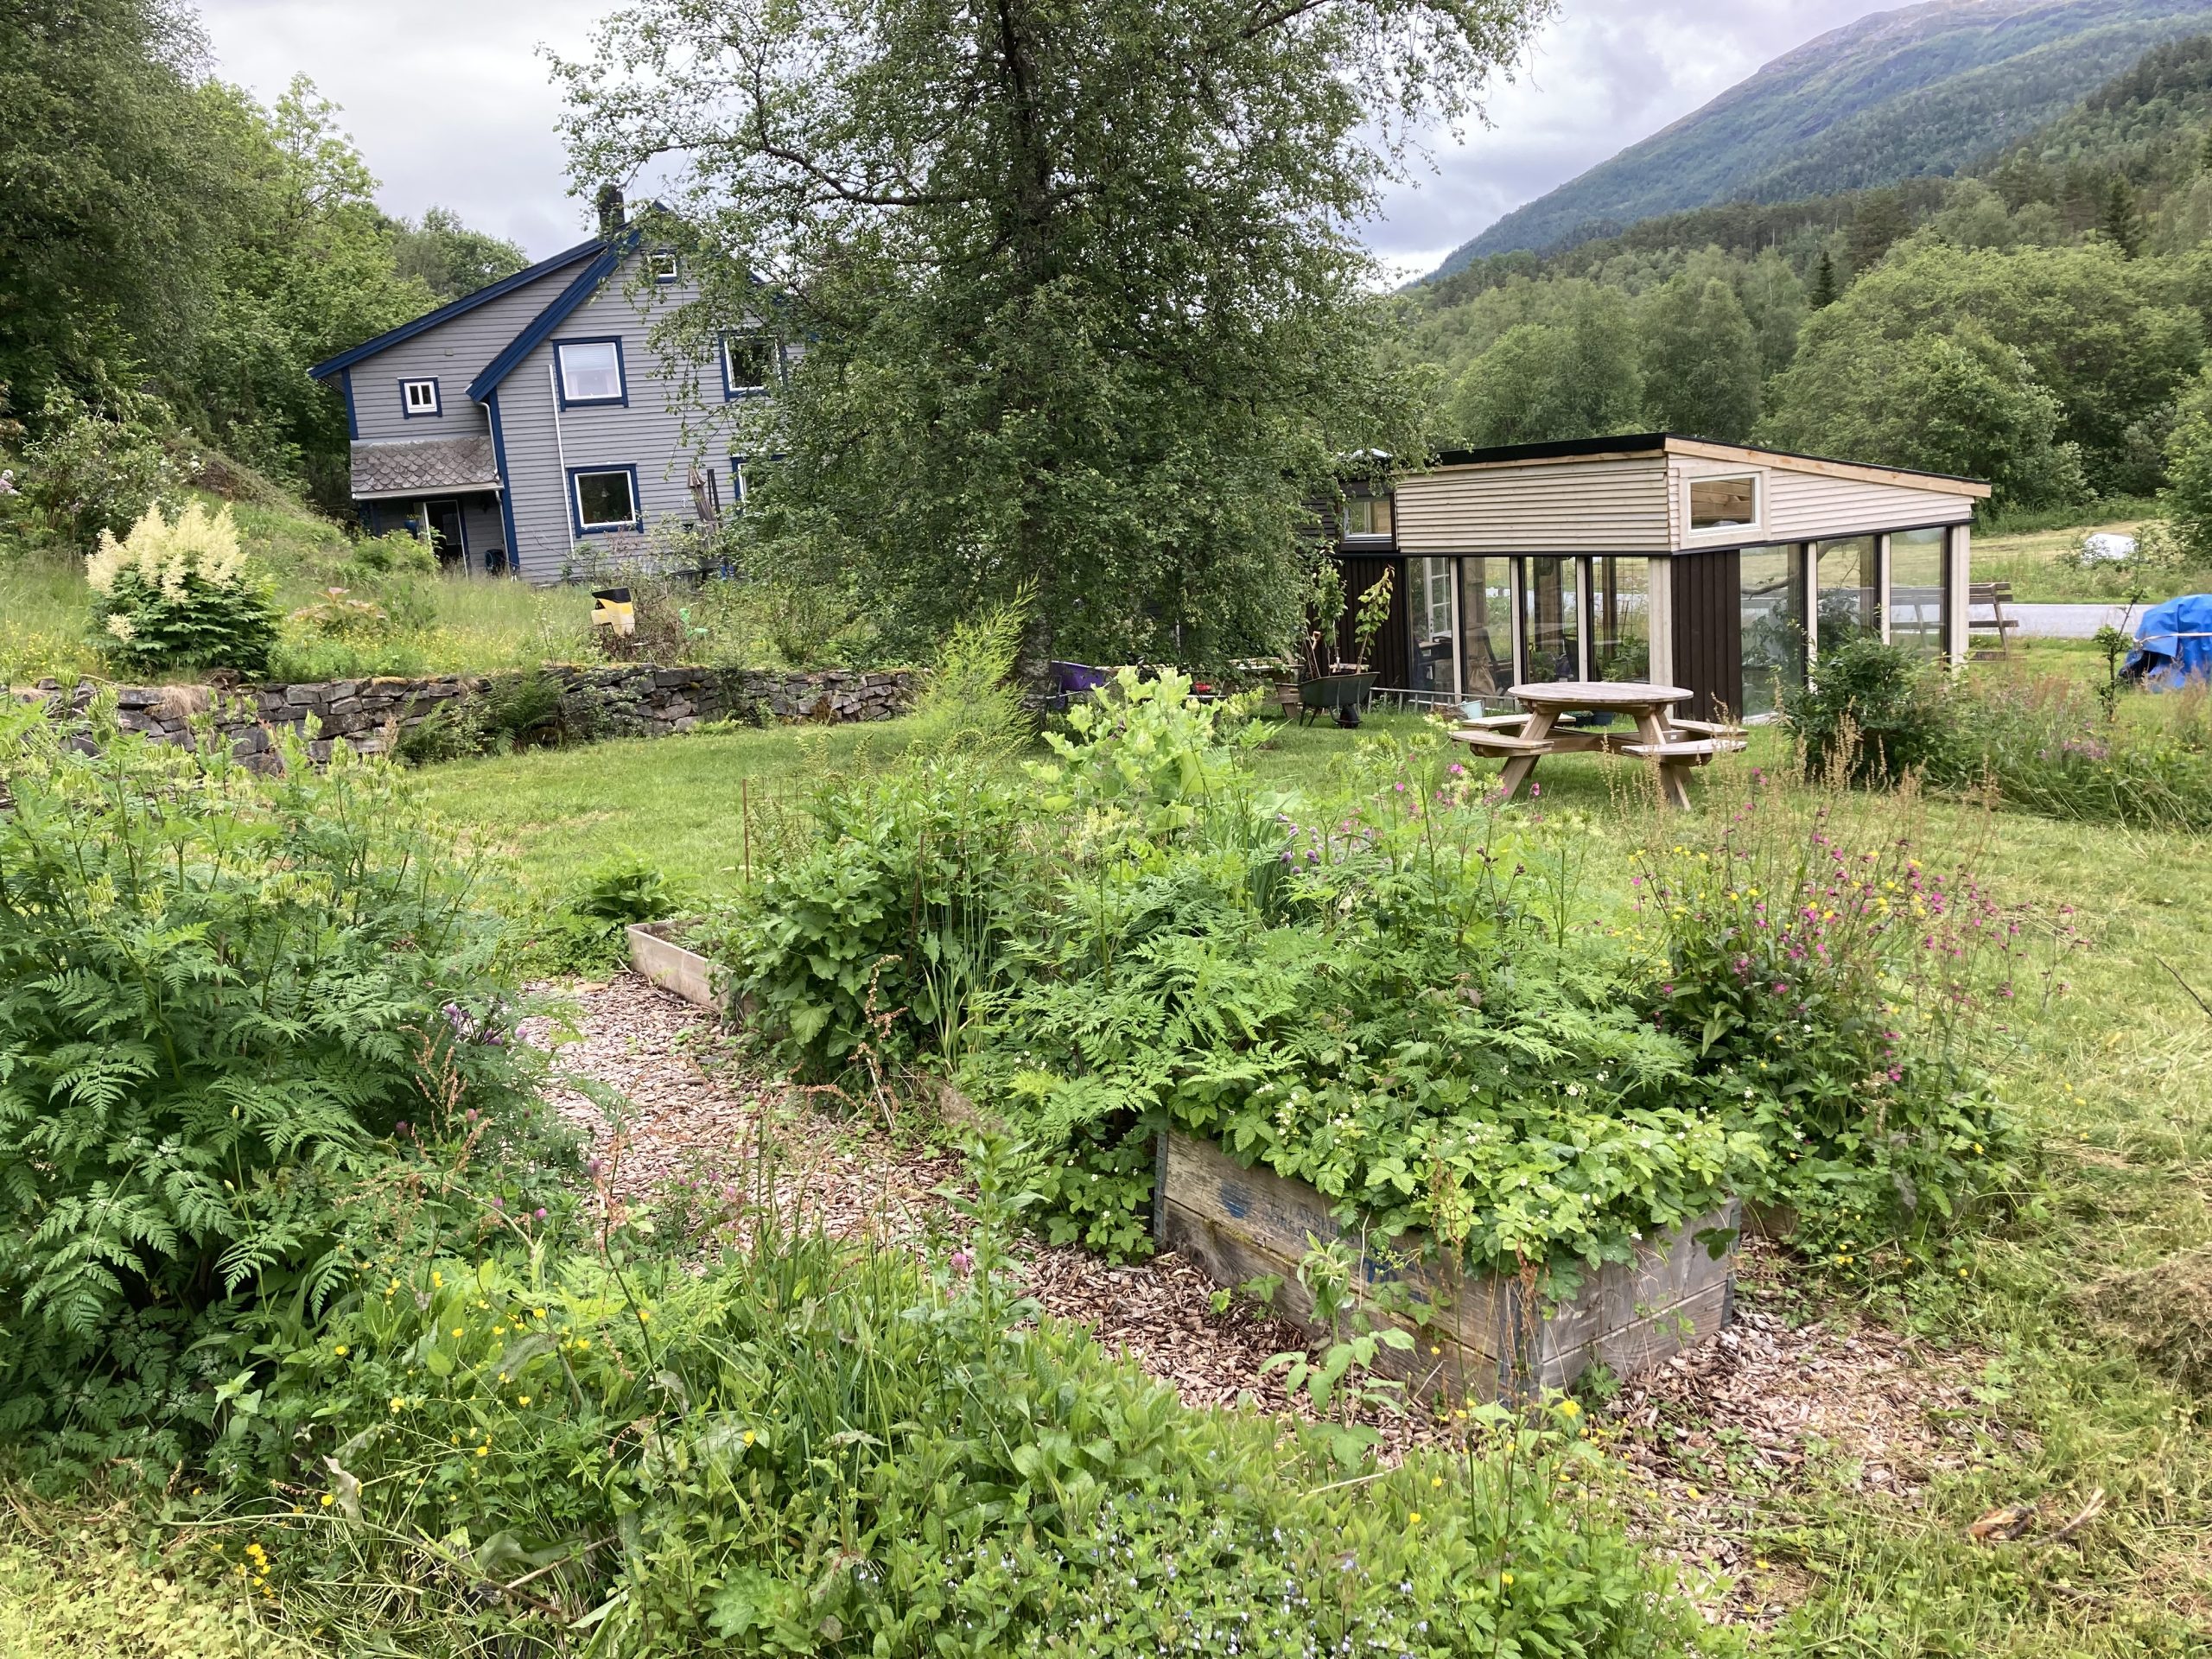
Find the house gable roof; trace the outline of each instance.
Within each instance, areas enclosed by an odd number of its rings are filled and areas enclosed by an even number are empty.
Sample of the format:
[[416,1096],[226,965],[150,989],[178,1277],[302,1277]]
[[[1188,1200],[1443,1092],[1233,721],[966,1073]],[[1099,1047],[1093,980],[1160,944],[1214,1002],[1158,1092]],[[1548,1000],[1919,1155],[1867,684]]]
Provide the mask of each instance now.
[[639,234],[633,227],[613,245],[594,244],[599,253],[539,315],[493,359],[468,385],[466,395],[473,402],[483,402],[539,343],[543,341],[610,276],[639,244]]
[[582,261],[606,252],[606,243],[595,238],[452,302],[312,366],[308,372],[311,378],[321,382],[388,348]]

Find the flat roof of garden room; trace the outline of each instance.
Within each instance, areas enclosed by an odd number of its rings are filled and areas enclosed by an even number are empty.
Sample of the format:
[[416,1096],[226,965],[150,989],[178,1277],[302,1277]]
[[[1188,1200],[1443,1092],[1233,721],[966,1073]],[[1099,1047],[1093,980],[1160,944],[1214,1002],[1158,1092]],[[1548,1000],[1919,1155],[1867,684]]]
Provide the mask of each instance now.
[[[1395,550],[1401,554],[1578,553],[1667,555],[1766,543],[1828,539],[1967,523],[1990,486],[1978,480],[1719,442],[1675,434],[1656,432],[1441,453],[1428,469],[1402,478],[1395,487]],[[1699,527],[1691,494],[1694,482],[1730,478],[1752,479],[1755,511],[1747,520]]]

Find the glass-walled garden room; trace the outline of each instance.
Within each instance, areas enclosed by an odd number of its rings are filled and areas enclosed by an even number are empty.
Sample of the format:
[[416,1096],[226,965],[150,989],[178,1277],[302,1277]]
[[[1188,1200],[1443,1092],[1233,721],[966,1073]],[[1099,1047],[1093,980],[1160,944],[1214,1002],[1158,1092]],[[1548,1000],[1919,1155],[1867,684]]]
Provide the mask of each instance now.
[[1699,714],[1759,721],[1779,714],[1787,693],[1804,685],[1820,655],[1857,638],[1884,638],[1926,659],[1942,657],[1951,635],[1951,531],[1941,528],[1690,552],[1667,556],[1421,556],[1404,560],[1407,681],[1399,689],[1421,702],[1504,702],[1516,683],[1665,680],[1694,690]]
[[1358,486],[1370,497],[1345,512],[1337,549],[1350,593],[1386,569],[1396,575],[1390,625],[1370,658],[1377,695],[1426,704],[1491,702],[1507,714],[1514,685],[1550,682],[1642,683],[1682,688],[1675,712],[1691,719],[1772,717],[1827,654],[1855,639],[1881,639],[1928,660],[1964,661],[1971,524],[1990,486],[1978,480],[1845,460],[1794,454],[1671,433],[1645,433],[1444,452],[1382,484]]

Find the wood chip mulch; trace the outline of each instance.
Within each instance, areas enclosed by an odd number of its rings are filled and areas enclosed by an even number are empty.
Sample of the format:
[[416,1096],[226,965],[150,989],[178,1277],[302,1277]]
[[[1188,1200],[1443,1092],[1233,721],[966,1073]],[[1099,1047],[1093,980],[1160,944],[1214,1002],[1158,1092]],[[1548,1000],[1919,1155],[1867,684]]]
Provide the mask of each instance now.
[[[836,1236],[870,1236],[944,1257],[960,1243],[965,1221],[938,1191],[964,1179],[961,1156],[854,1111],[834,1115],[814,1103],[820,1098],[744,1066],[710,1015],[633,976],[560,991],[570,1013],[523,1021],[520,1039],[553,1052],[556,1077],[586,1078],[620,1096],[624,1108],[612,1122],[599,1102],[571,1085],[555,1088],[555,1105],[592,1140],[592,1153],[617,1201],[638,1203],[688,1180],[750,1193],[771,1179],[782,1213],[816,1219]],[[1028,1294],[1052,1317],[1079,1322],[1194,1407],[1231,1403],[1246,1395],[1266,1409],[1291,1409],[1275,1376],[1261,1370],[1268,1357],[1301,1344],[1296,1328],[1236,1308],[1217,1316],[1208,1300],[1214,1286],[1193,1266],[1175,1254],[1116,1268],[1084,1250],[1021,1241],[1015,1246]]]
[[1630,1382],[1599,1416],[1643,1490],[1638,1507],[1647,1534],[1705,1586],[1707,1610],[1735,1620],[1770,1624],[1805,1587],[1786,1567],[1760,1557],[1745,1535],[1764,1527],[1787,1525],[1807,1490],[1858,1492],[1917,1509],[1931,1480],[2021,1438],[1974,1400],[1974,1385],[1986,1357],[1937,1351],[1839,1306],[1810,1310],[1793,1282],[1789,1262],[1770,1245],[1748,1239],[1739,1249],[1734,1319],[1712,1339]]
[[[1712,1340],[1625,1385],[1596,1416],[1638,1484],[1637,1529],[1676,1560],[1710,1617],[1769,1624],[1805,1589],[1786,1567],[1759,1559],[1746,1535],[1788,1516],[1792,1492],[1843,1486],[1914,1506],[1936,1474],[1963,1466],[2006,1434],[1974,1401],[1974,1357],[1938,1353],[1844,1309],[1808,1306],[1777,1250],[1748,1240],[1740,1253],[1735,1321]],[[911,1129],[760,1074],[705,1012],[629,974],[563,988],[568,1016],[524,1021],[521,1038],[553,1052],[556,1077],[589,1079],[625,1103],[615,1120],[574,1085],[556,1090],[559,1108],[591,1137],[601,1184],[617,1202],[635,1202],[687,1180],[753,1193],[772,1182],[779,1209],[818,1218],[834,1234],[904,1245],[941,1262],[962,1241],[965,1221],[940,1191],[964,1181],[962,1158]],[[1084,1250],[1025,1242],[1015,1248],[1027,1290],[1051,1316],[1086,1325],[1100,1340],[1198,1407],[1246,1402],[1270,1414],[1297,1410],[1264,1361],[1303,1342],[1298,1329],[1240,1306],[1216,1313],[1208,1278],[1176,1254],[1117,1268]],[[1389,1456],[1440,1437],[1435,1427],[1419,1414],[1377,1419]]]

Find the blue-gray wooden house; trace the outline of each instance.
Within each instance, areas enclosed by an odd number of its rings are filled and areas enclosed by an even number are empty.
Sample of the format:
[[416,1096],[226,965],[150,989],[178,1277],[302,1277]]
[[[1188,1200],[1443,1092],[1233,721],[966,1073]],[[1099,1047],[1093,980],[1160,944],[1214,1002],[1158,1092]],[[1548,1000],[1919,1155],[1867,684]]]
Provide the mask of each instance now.
[[732,401],[771,394],[782,376],[783,352],[768,334],[746,332],[724,337],[717,365],[665,363],[647,338],[663,313],[698,296],[682,259],[624,222],[619,196],[602,201],[601,235],[314,365],[309,374],[341,390],[351,441],[351,493],[371,533],[410,526],[430,536],[443,563],[481,574],[517,574],[536,582],[556,582],[612,556],[641,550],[646,528],[664,519],[702,520],[743,499],[742,462],[720,435],[722,423],[685,419],[686,398]]

